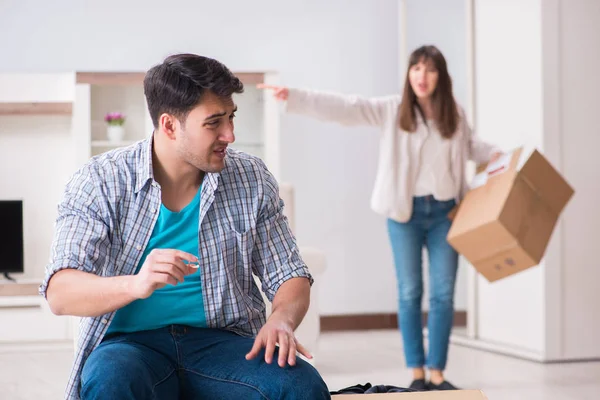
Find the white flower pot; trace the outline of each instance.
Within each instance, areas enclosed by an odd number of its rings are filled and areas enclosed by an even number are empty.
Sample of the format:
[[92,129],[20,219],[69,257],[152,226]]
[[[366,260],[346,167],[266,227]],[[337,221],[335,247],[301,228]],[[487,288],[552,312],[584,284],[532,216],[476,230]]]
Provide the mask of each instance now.
[[111,125],[107,126],[107,136],[108,140],[112,143],[119,143],[123,141],[124,135],[124,127],[122,126]]

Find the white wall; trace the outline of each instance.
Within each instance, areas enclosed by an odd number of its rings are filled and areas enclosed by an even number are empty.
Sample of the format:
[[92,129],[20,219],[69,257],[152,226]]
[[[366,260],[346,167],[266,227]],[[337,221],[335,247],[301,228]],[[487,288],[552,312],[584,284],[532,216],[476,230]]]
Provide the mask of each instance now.
[[[456,99],[463,107],[467,107],[467,66],[466,9],[464,0],[403,0],[405,4],[405,35],[406,57],[409,57],[411,52],[423,45],[434,45],[439,48],[446,60],[453,83],[453,89]],[[465,310],[467,303],[467,269],[472,267],[461,258],[459,267],[455,292],[455,310]],[[425,288],[428,288],[428,273],[424,273]],[[408,62],[408,58],[400,61],[406,64],[401,65],[404,72]],[[405,77],[403,76],[400,83],[403,87]],[[426,289],[424,297],[428,299],[428,290]],[[424,308],[428,308],[427,301]]]
[[423,45],[430,44],[434,45],[440,49],[446,59],[449,71],[452,78],[455,97],[460,104],[466,107],[467,101],[467,64],[466,9],[464,0],[404,0],[406,4],[406,34],[407,56],[415,49]]
[[600,321],[598,317],[600,270],[598,266],[597,250],[599,243],[598,228],[600,224],[600,214],[598,207],[600,198],[599,159],[600,138],[598,124],[598,111],[600,107],[600,74],[600,0],[559,0],[560,25],[556,28],[561,32],[559,45],[560,52],[559,67],[561,84],[559,96],[561,108],[560,120],[562,159],[564,171],[576,191],[574,198],[564,214],[562,253],[563,268],[560,278],[563,284],[562,289],[564,301],[561,309],[563,338],[561,352],[564,357],[575,358],[600,357]]
[[[505,0],[499,1],[475,0],[476,21],[475,28],[475,111],[476,129],[481,137],[507,150],[523,145],[534,146],[543,150],[542,134],[541,17],[540,0]],[[483,278],[479,278],[479,303],[477,313],[479,335],[481,339],[493,342],[509,343],[514,346],[540,352],[544,349],[543,302],[543,265],[490,284]]]
[[[0,62],[0,72],[96,70],[116,71],[129,70],[145,70],[169,54],[180,51],[193,52],[217,58],[236,71],[279,71],[285,84],[369,95],[382,95],[395,92],[398,87],[398,12],[396,0],[380,0],[373,2],[358,0],[308,0],[289,2],[273,0],[227,2],[227,8],[218,2],[174,0],[167,4],[143,1],[126,1],[81,2],[75,0],[56,2],[23,0],[3,2],[0,14],[0,37],[11,37],[0,42],[0,54],[11,54]],[[282,177],[296,187],[298,237],[301,244],[321,247],[326,253],[329,268],[322,278],[321,297],[322,314],[336,314],[370,312],[394,312],[396,308],[396,286],[384,220],[369,210],[369,199],[376,166],[377,134],[373,129],[349,129],[291,116],[282,116]],[[47,182],[47,191],[40,193],[40,212],[44,213],[43,229],[51,229],[57,198],[47,194],[62,190],[64,170],[60,169],[51,175],[58,178]],[[65,139],[47,135],[36,136],[35,162],[54,160]],[[22,155],[23,139],[9,135],[0,138],[11,145],[0,148],[0,160],[4,154]],[[32,274],[39,277],[48,254],[47,242],[34,249],[40,258],[31,264]],[[35,176],[35,164],[23,158],[18,163],[27,176]],[[17,192],[33,191],[30,180],[19,180]],[[0,179],[9,179],[3,171]]]

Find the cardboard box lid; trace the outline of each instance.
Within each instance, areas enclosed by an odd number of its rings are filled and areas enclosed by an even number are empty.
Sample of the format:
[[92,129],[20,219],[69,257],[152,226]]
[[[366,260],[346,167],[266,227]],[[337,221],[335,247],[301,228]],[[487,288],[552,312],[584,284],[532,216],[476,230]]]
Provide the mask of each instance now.
[[[550,207],[556,215],[560,214],[574,193],[573,189],[554,167],[537,149],[533,148],[520,147],[505,154],[493,163],[486,165],[485,170],[481,172],[475,177],[472,186],[481,186],[488,182],[492,183],[501,178],[506,178],[506,183],[518,178],[524,179],[532,188]],[[508,176],[503,174],[508,173]]]
[[[518,175],[525,178],[540,194],[543,198],[553,198],[552,205],[558,215],[567,203],[574,192],[572,188],[548,160],[536,149],[523,146],[508,152],[492,163],[484,165],[478,167],[477,174],[473,179],[471,183],[471,189],[475,189],[481,187],[489,181],[490,183],[506,172],[513,172],[513,176]],[[557,196],[556,192],[560,192]]]
[[436,391],[426,392],[404,393],[388,393],[366,394],[334,395],[333,394],[332,399],[357,399],[362,396],[364,400],[397,400],[476,400],[487,400],[487,398],[483,392],[479,390],[458,390],[456,391]]

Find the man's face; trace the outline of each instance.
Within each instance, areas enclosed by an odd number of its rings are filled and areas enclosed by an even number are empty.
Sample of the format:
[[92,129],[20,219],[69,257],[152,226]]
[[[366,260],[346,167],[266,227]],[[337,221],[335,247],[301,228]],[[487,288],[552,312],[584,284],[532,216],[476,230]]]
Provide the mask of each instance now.
[[211,92],[207,92],[203,96],[200,104],[190,111],[184,124],[179,124],[179,128],[176,134],[176,152],[182,160],[204,172],[220,172],[225,167],[226,147],[235,141],[233,120],[237,109],[231,97],[223,98],[217,96]]

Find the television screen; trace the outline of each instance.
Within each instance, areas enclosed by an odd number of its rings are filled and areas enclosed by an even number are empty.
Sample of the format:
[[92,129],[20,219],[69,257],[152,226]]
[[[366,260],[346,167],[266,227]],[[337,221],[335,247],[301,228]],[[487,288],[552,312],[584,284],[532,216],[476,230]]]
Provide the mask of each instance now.
[[23,206],[22,201],[4,201],[0,200],[0,273],[20,273],[24,272],[23,249]]

